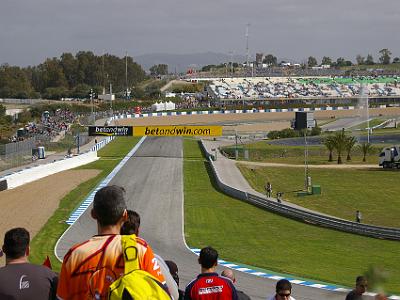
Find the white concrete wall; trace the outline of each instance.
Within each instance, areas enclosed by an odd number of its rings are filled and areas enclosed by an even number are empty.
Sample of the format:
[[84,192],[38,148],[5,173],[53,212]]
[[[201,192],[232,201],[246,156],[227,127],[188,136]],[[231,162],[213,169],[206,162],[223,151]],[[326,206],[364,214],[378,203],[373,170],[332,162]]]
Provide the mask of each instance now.
[[92,162],[98,160],[97,152],[91,151],[81,155],[42,165],[23,170],[17,173],[12,174],[3,178],[7,180],[8,190],[22,185],[45,177],[60,172],[81,166]]

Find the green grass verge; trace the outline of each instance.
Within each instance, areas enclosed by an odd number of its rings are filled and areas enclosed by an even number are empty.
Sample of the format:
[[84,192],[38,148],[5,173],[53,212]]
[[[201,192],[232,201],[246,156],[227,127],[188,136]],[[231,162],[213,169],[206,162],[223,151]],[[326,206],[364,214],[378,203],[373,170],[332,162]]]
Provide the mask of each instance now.
[[[400,134],[400,127],[396,128],[381,128],[373,129],[372,135],[376,136],[390,134]],[[364,131],[359,132],[359,135],[364,136],[368,135],[366,130]]]
[[185,160],[184,165],[185,227],[185,234],[188,245],[200,248],[210,245],[218,249],[221,258],[231,261],[238,262],[282,273],[349,286],[353,286],[355,276],[365,273],[370,265],[378,266],[389,272],[390,276],[385,285],[386,290],[395,293],[400,293],[400,274],[398,254],[400,250],[400,242],[384,241],[326,229],[302,223],[276,215],[227,196],[216,189],[209,165],[203,157],[196,141],[190,140],[184,140],[184,147]]
[[117,165],[132,148],[138,142],[139,138],[117,138],[97,153],[101,158],[97,161],[78,168],[81,169],[97,169],[102,171],[97,176],[81,184],[75,189],[68,194],[61,200],[58,208],[52,216],[33,239],[31,243],[31,248],[30,261],[34,263],[41,264],[47,255],[49,255],[55,271],[60,271],[61,266],[54,254],[54,248],[58,239],[68,226],[65,222],[73,211],[80,205],[89,194]]
[[378,169],[310,169],[310,174],[312,177],[313,184],[321,185],[322,195],[312,195],[304,197],[298,197],[294,191],[304,189],[304,168],[282,167],[255,168],[239,164],[238,166],[243,175],[254,189],[264,194],[264,187],[266,180],[270,181],[273,187],[274,191],[283,191],[285,200],[305,207],[311,209],[352,221],[355,220],[355,214],[356,210],[361,210],[363,217],[363,222],[376,225],[394,227],[400,227],[400,202],[398,182],[400,181],[400,172],[388,170]]
[[349,130],[358,130],[356,129],[362,130],[366,130],[367,127],[368,129],[368,124],[370,128],[381,124],[386,120],[378,118],[377,119],[373,119],[369,121],[369,124],[367,121],[353,127],[349,128]]

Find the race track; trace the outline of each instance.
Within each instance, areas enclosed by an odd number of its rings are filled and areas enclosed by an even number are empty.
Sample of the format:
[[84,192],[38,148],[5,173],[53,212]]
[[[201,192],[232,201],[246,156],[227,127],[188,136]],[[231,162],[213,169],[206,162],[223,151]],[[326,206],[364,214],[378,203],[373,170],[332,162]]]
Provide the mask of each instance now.
[[[130,158],[126,164],[109,184],[117,184],[126,188],[128,208],[138,211],[141,216],[141,230],[140,235],[146,239],[155,251],[165,259],[174,260],[178,265],[182,288],[198,274],[200,270],[197,260],[197,256],[187,249],[183,236],[183,163],[182,142],[181,138],[160,138],[147,138],[134,156]],[[90,208],[76,221],[64,235],[58,244],[56,251],[61,258],[72,245],[85,240],[96,233],[96,226],[94,220],[90,218]],[[268,295],[273,294],[276,281],[257,277],[252,275],[236,272],[238,288],[245,291],[253,299],[266,299]],[[344,299],[344,293],[335,293],[308,287],[294,285],[293,295],[297,300],[314,299]]]

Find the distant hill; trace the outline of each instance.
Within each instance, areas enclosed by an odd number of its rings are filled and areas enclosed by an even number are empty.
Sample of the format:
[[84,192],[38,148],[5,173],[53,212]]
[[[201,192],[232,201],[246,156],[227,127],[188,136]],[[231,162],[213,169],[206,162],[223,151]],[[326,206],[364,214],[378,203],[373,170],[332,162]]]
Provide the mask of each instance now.
[[[231,60],[231,56],[228,54],[217,53],[209,52],[204,53],[188,54],[176,54],[158,53],[148,54],[136,56],[133,59],[143,67],[147,72],[151,66],[158,64],[167,64],[169,72],[174,73],[176,68],[176,72],[186,72],[190,68],[200,69],[202,67],[206,65],[217,64],[228,62]],[[233,55],[233,62],[243,62],[246,60],[245,56],[239,55]]]

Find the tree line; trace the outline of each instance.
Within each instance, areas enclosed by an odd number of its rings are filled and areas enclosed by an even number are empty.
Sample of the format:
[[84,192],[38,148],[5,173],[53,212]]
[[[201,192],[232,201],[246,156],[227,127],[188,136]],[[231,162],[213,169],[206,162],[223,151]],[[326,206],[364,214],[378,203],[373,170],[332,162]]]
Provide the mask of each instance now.
[[[140,82],[144,80],[146,76],[145,72],[140,65],[133,61],[133,58],[129,56],[120,58],[114,55],[108,54],[98,56],[90,51],[79,51],[74,55],[70,53],[64,53],[58,58],[48,58],[42,63],[36,66],[31,66],[23,68],[6,64],[0,65],[0,98],[36,98],[57,99],[70,97],[73,98],[88,98],[89,90],[93,89],[95,93],[102,93],[103,85],[107,90],[111,82],[114,91],[118,91],[125,90],[127,86],[131,88]],[[125,76],[126,70],[127,65],[127,83]]]
[[[392,61],[391,55],[392,55],[391,51],[386,48],[380,50],[378,60],[379,61],[375,62],[373,57],[370,53],[366,57],[359,54],[356,57],[356,65],[373,65],[377,63],[384,64],[382,65],[387,65],[391,63],[400,63],[400,57],[395,57]],[[321,65],[330,65],[334,67],[337,66],[337,67],[350,66],[354,65],[353,62],[342,57],[337,58],[334,62],[330,57],[324,56],[321,61]],[[310,55],[307,62],[308,67],[312,67],[318,65],[318,62],[316,58]]]
[[[360,54],[356,56],[356,61],[355,59],[357,65],[373,65],[377,63],[386,65],[392,63],[400,63],[400,58],[395,56],[392,60],[392,53],[389,49],[385,48],[379,51],[379,56],[376,62],[371,54],[364,56]],[[321,65],[329,65],[333,67],[338,67],[351,66],[355,64],[350,60],[340,57],[335,60],[328,56],[324,56],[321,61]],[[272,54],[267,54],[262,58],[262,63],[272,66],[278,66],[278,61],[277,57]],[[318,60],[313,56],[309,56],[306,62],[302,63],[304,67],[313,67],[319,64]]]
[[[322,143],[325,145],[329,152],[329,156],[328,161],[331,162],[333,161],[333,151],[335,150],[337,154],[337,164],[343,164],[342,155],[346,153],[346,161],[351,161],[351,152],[356,144],[358,140],[353,136],[348,136],[344,130],[336,132],[334,134],[327,137],[323,139]],[[372,151],[372,144],[363,142],[365,143],[360,144],[359,147],[363,154],[363,162],[365,162],[367,154]]]

